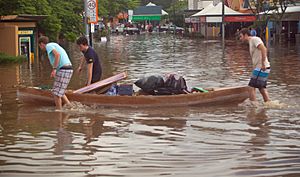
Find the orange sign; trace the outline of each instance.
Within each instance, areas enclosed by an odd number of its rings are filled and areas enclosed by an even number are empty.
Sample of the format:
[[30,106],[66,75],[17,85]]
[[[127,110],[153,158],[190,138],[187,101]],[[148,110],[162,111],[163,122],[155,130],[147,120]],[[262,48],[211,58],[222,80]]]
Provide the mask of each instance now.
[[88,23],[98,23],[98,0],[87,0],[87,11]]

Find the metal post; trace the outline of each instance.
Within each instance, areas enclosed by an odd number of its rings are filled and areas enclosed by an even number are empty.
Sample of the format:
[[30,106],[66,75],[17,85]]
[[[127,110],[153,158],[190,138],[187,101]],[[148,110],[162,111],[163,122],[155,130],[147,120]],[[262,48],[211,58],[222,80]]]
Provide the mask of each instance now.
[[87,0],[84,0],[84,19],[85,31],[85,35],[87,39],[89,44],[90,44],[90,40],[89,35],[90,32],[88,23],[87,12]]
[[225,40],[225,23],[224,19],[225,13],[225,4],[224,6],[225,0],[222,0],[222,41],[224,44]]
[[93,46],[93,33],[91,31],[91,24],[88,25],[90,30],[89,31],[89,44],[92,48]]

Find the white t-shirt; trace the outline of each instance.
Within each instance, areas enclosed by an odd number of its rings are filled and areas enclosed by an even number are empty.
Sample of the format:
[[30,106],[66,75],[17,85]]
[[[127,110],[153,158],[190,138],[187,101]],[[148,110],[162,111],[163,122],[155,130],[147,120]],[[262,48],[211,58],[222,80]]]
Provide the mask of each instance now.
[[[253,66],[256,68],[261,68],[262,66],[262,55],[261,50],[258,49],[258,46],[261,44],[263,44],[263,41],[258,37],[251,37],[249,41],[249,47],[250,53],[252,60]],[[265,62],[265,66],[268,67],[270,67],[270,61],[269,63],[268,58],[266,58]]]

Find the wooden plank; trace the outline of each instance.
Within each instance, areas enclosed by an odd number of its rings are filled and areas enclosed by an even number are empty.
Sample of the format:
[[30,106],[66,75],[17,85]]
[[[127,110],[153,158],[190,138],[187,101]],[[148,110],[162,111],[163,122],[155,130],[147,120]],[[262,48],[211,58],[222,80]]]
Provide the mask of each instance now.
[[127,77],[127,76],[126,72],[122,72],[124,73],[120,73],[111,77],[105,79],[92,84],[88,86],[83,87],[77,90],[73,91],[73,93],[85,93],[108,85],[121,80]]

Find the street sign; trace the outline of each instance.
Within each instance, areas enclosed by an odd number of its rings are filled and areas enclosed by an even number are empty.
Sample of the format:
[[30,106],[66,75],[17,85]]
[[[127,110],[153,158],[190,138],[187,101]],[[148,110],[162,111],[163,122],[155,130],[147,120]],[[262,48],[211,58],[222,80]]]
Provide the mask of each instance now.
[[132,20],[133,14],[133,10],[128,10],[128,21],[131,22]]
[[90,29],[91,33],[94,33],[95,31],[95,27],[94,23],[91,23]]
[[98,23],[98,0],[87,0],[87,11],[88,23],[94,23],[92,24]]

